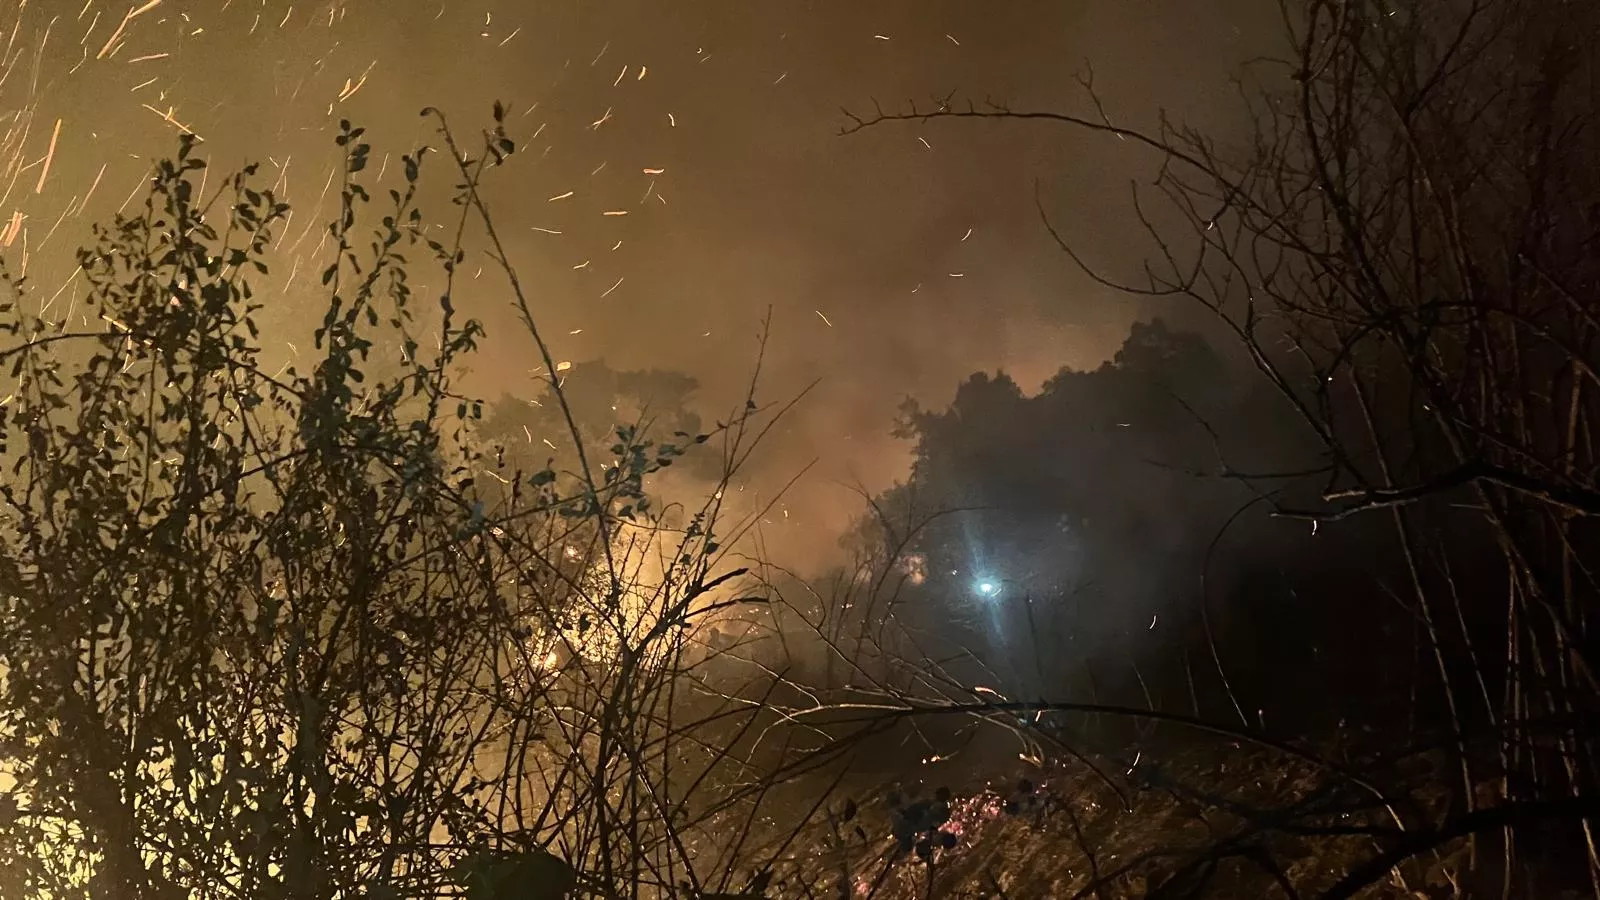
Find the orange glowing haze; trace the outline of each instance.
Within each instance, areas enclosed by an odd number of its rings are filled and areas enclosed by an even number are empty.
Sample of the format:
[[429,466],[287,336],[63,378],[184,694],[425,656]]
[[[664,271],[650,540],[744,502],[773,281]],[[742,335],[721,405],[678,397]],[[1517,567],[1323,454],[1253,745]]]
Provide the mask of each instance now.
[[[89,0],[80,4],[15,4],[0,17],[8,49],[0,79],[1,158],[0,237],[13,271],[30,275],[35,298],[53,319],[85,315],[71,252],[88,239],[88,227],[135,204],[153,160],[172,152],[178,132],[195,133],[210,162],[208,193],[246,160],[260,161],[259,180],[296,208],[256,293],[270,304],[261,322],[290,360],[307,344],[328,247],[321,225],[335,207],[333,130],[341,117],[365,126],[374,150],[366,185],[380,199],[399,177],[398,155],[434,138],[416,111],[437,105],[465,130],[487,121],[492,101],[503,100],[518,153],[492,178],[490,202],[559,359],[681,370],[700,378],[705,411],[736,409],[756,359],[756,332],[772,316],[760,398],[781,403],[816,382],[747,473],[746,489],[766,498],[808,464],[767,539],[793,562],[824,559],[860,505],[854,489],[880,490],[905,471],[907,447],[888,436],[903,396],[939,405],[971,371],[1002,368],[1030,389],[1063,365],[1093,366],[1118,344],[1129,321],[1143,313],[1068,265],[1038,221],[1035,191],[1059,214],[1058,229],[1094,264],[1117,266],[1136,259],[1137,224],[1084,216],[1124,200],[1127,181],[1152,165],[1124,146],[1042,128],[909,124],[840,137],[841,109],[953,90],[1043,109],[1073,103],[1079,59],[1094,57],[1096,84],[1112,112],[1147,117],[1154,97],[1203,122],[1229,106],[1225,74],[1259,48],[1215,3],[1184,10],[1022,0],[999,5],[943,0],[821,5],[529,4],[514,0],[412,2],[332,0],[309,4],[158,0],[132,6]],[[516,325],[493,265],[481,258],[466,264],[455,305],[486,323],[490,333],[472,384],[486,396],[533,386],[531,347]],[[434,163],[424,203],[441,229],[449,219],[449,177]],[[418,297],[437,297],[437,277],[415,282]]]

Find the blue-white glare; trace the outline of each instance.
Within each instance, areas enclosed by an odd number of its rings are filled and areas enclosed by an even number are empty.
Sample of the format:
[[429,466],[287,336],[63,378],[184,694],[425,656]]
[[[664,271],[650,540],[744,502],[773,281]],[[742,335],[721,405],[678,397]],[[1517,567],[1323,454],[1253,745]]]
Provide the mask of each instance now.
[[978,593],[986,597],[993,597],[999,593],[999,586],[996,582],[989,580],[984,580],[977,583],[977,589]]

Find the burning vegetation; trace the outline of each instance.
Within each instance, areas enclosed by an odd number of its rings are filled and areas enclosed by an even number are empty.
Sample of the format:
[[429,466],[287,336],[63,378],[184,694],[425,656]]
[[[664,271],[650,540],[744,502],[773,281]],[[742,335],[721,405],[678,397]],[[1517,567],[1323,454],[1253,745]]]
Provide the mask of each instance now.
[[[744,491],[743,473],[793,406],[749,391],[707,426],[692,377],[558,357],[486,199],[497,175],[524,157],[501,104],[475,139],[425,109],[433,148],[377,156],[363,129],[341,121],[318,282],[325,301],[313,345],[283,361],[262,345],[263,294],[292,210],[257,166],[222,177],[174,110],[156,114],[184,135],[137,205],[99,226],[76,262],[85,290],[59,319],[17,271],[0,306],[0,462],[0,898],[729,898],[1563,896],[1599,893],[1593,665],[1595,463],[1593,46],[1600,14],[1516,0],[1456,0],[1425,10],[1311,0],[1288,6],[1292,77],[1252,81],[1253,138],[1233,157],[1204,135],[1165,123],[1151,133],[1116,125],[1085,78],[1089,116],[955,102],[846,116],[847,133],[950,118],[1055,122],[1152,152],[1166,213],[1135,209],[1155,244],[1138,282],[1087,268],[1107,288],[1198,307],[1204,328],[1141,321],[1103,366],[1061,371],[1030,393],[1005,373],[972,375],[943,409],[908,401],[897,429],[915,460],[902,482],[865,500],[843,564],[820,578],[781,567],[764,551],[775,498]],[[498,276],[538,389],[484,404],[464,383],[486,329],[457,303],[465,283]],[[421,209],[429,178],[442,179],[459,214],[435,223]],[[128,11],[99,52],[108,57],[160,2]],[[1040,200],[1046,227],[1073,261],[1085,263]],[[39,165],[36,194],[51,175],[60,122]],[[643,204],[666,205],[651,164]],[[626,62],[612,87],[647,76]],[[617,127],[610,107],[589,128]]]

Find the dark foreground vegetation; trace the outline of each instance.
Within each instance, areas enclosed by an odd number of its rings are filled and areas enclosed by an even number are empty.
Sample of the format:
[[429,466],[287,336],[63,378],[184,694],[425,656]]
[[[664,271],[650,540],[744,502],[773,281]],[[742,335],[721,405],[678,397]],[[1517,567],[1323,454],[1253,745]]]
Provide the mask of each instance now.
[[[812,583],[754,559],[721,498],[781,410],[756,396],[706,426],[678,404],[693,384],[595,366],[567,392],[479,189],[517,150],[497,126],[465,145],[437,113],[439,151],[407,154],[396,191],[373,188],[363,132],[342,126],[345,170],[314,365],[281,369],[259,343],[252,287],[288,210],[246,171],[204,197],[192,142],[155,173],[144,209],[101,228],[80,258],[98,326],[46,321],[20,281],[5,296],[0,508],[0,898],[667,897],[1551,897],[1599,894],[1595,726],[1596,405],[1594,48],[1600,10],[1525,0],[1453,0],[1419,9],[1309,0],[1286,5],[1294,56],[1249,73],[1254,139],[1233,150],[1172,125],[1147,134],[1113,125],[1087,94],[1088,115],[957,105],[850,118],[851,132],[910,118],[1014,119],[1117,136],[1151,153],[1162,206],[1138,201],[1155,245],[1140,274],[1092,273],[1130,292],[1206,313],[1200,333],[1144,323],[1100,370],[1062,373],[1031,397],[1002,375],[973,377],[945,410],[908,405],[901,427],[918,452],[907,482],[866,505],[851,568]],[[508,400],[487,408],[457,386],[482,330],[453,307],[452,278],[469,254],[487,254],[551,383],[535,412]],[[702,503],[669,502],[656,490],[675,463],[711,479]],[[454,183],[455,214],[430,223],[415,205],[421,178]],[[618,425],[605,412],[650,384],[679,398]]]

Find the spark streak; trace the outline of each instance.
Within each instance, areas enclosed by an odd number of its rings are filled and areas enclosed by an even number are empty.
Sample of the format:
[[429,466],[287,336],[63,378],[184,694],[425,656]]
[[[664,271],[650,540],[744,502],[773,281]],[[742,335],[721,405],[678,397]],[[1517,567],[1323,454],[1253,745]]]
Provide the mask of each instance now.
[[36,185],[35,194],[43,193],[42,192],[51,167],[61,128],[62,120],[57,118],[40,175]]
[[112,51],[114,46],[121,37],[129,23],[134,19],[161,4],[162,0],[148,0],[143,6],[130,9],[97,54],[96,59],[101,59],[105,57]]
[[96,189],[105,173],[107,167],[107,163],[103,163],[88,191],[83,198],[77,209],[77,213],[81,214],[87,206]]
[[197,141],[204,142],[203,138],[186,125],[174,118],[174,110],[170,106],[165,113],[149,104],[140,104],[146,109],[154,113],[165,121],[179,129],[183,133],[193,136]]

